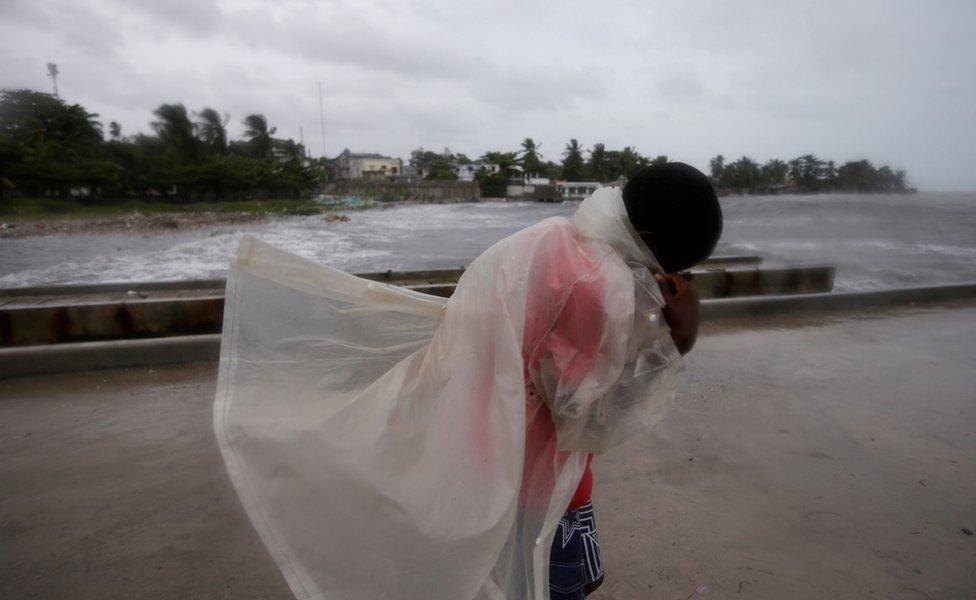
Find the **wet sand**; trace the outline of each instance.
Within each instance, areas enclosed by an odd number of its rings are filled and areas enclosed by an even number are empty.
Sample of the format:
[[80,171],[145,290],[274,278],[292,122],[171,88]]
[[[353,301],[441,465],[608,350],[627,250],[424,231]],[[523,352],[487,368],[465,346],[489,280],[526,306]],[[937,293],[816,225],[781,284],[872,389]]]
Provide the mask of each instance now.
[[[976,596],[976,538],[961,531],[976,528],[976,307],[955,307],[937,310],[875,314],[868,318],[819,321],[782,319],[760,330],[727,324],[708,330],[691,356],[675,407],[660,426],[596,459],[594,501],[608,573],[606,585],[590,598],[971,598]],[[22,378],[0,382],[0,598],[291,598],[290,593],[246,518],[225,473],[210,426],[215,364]]]

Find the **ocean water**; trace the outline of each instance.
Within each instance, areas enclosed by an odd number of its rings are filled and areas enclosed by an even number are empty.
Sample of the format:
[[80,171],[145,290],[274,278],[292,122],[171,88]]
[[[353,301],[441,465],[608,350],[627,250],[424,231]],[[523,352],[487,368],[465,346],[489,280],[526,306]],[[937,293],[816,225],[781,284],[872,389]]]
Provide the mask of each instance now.
[[[352,221],[327,223],[320,216],[283,218],[260,224],[225,226],[151,234],[89,234],[0,240],[0,288],[45,284],[213,278],[223,276],[240,237],[246,232],[321,263],[350,271],[452,267],[465,265],[490,245],[510,234],[549,216],[570,216],[578,204],[482,203],[438,205],[405,205],[348,213]],[[760,254],[767,264],[832,264],[837,266],[836,290],[861,290],[976,281],[976,193],[921,193],[914,195],[801,195],[722,198],[726,224],[717,254]]]

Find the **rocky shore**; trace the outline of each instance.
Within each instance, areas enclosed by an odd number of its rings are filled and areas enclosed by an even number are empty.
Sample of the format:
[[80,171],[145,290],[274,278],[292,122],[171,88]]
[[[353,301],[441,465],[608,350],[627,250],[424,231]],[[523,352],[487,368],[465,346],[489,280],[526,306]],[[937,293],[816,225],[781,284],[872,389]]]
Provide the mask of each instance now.
[[214,211],[155,214],[145,214],[137,212],[104,216],[49,218],[0,218],[0,238],[23,238],[47,235],[57,235],[127,233],[155,233],[200,228],[209,226],[264,222],[274,215],[265,213],[243,212],[220,212]]

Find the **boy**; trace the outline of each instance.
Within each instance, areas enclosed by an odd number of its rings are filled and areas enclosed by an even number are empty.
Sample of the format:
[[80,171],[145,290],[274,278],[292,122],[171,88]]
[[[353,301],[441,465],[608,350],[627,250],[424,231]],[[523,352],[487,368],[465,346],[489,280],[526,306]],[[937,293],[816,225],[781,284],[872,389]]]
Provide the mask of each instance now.
[[303,599],[496,600],[581,598],[603,576],[589,506],[591,457],[662,417],[672,397],[681,354],[692,348],[697,330],[697,296],[675,273],[707,257],[721,233],[721,212],[708,180],[690,166],[675,163],[649,167],[632,178],[624,190],[603,187],[582,203],[572,218],[550,218],[494,244],[468,267],[449,301],[360,279],[245,238],[228,276],[214,427],[229,474],[248,514],[296,597]]
[[[665,301],[662,312],[677,350],[683,355],[691,350],[697,338],[699,300],[695,288],[677,273],[702,261],[710,255],[721,232],[721,210],[710,180],[692,167],[679,162],[646,167],[627,182],[622,195],[628,218],[636,234],[652,253],[664,272],[655,274]],[[551,600],[577,600],[592,592],[602,584],[604,573],[590,496],[593,483],[589,454],[585,472],[564,516],[560,520],[551,548],[549,581]],[[598,343],[599,322],[608,308],[599,303],[597,290],[578,285],[574,288],[569,304],[577,314],[569,318],[592,325],[585,328],[571,327],[569,334],[561,337],[573,347],[572,351],[584,356]],[[562,265],[552,265],[552,268],[566,268],[572,261],[562,261]],[[565,279],[573,279],[576,275],[571,273]]]

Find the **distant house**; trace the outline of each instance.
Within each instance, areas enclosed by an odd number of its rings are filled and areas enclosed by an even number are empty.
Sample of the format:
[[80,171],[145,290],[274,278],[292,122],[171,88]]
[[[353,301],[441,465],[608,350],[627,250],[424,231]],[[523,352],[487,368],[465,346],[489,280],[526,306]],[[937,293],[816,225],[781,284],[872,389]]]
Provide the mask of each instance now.
[[400,176],[403,171],[403,163],[401,159],[385,156],[375,153],[352,153],[346,148],[335,160],[337,178],[349,180],[360,179],[386,179]]
[[272,157],[276,162],[283,163],[298,160],[302,165],[306,166],[311,163],[311,159],[308,158],[306,149],[304,145],[300,143],[296,143],[290,139],[284,139],[272,138]]
[[479,161],[468,163],[452,163],[452,168],[458,180],[465,181],[473,181],[478,172],[496,173],[500,171],[500,165]]
[[556,184],[557,189],[563,197],[568,200],[581,200],[587,198],[595,191],[604,185],[598,182],[586,181],[557,181]]
[[518,182],[509,182],[506,188],[506,197],[511,199],[524,200],[532,200],[540,202],[562,202],[564,199],[558,190],[556,186],[546,183],[542,184]]

